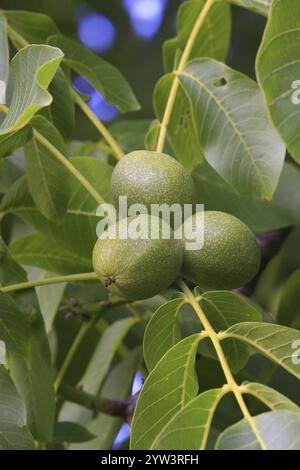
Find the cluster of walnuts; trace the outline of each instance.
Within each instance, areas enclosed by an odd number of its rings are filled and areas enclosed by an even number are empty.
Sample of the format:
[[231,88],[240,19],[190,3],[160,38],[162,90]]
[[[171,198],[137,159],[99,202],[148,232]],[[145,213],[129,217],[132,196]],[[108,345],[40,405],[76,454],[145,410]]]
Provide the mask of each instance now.
[[[187,279],[198,285],[204,290],[237,288],[249,281],[258,271],[260,263],[260,251],[255,236],[244,223],[229,214],[213,211],[204,212],[204,244],[202,248],[188,251],[185,246],[190,238],[176,239],[173,228],[169,227],[171,236],[166,240],[162,235],[165,221],[151,214],[151,204],[180,204],[182,208],[187,204],[195,204],[195,188],[191,176],[181,164],[173,158],[165,154],[147,151],[137,151],[124,156],[114,169],[111,184],[111,190],[114,202],[118,208],[119,196],[126,196],[128,205],[143,204],[149,212],[132,218],[122,219],[103,233],[96,243],[93,254],[93,265],[96,273],[103,284],[113,293],[128,300],[138,300],[151,297],[168,288],[180,273]],[[147,228],[156,224],[159,236],[155,239],[141,237],[137,239],[129,238],[124,239],[117,235],[135,218],[141,227]],[[188,227],[197,227],[194,213]],[[186,235],[186,229],[181,232]]]

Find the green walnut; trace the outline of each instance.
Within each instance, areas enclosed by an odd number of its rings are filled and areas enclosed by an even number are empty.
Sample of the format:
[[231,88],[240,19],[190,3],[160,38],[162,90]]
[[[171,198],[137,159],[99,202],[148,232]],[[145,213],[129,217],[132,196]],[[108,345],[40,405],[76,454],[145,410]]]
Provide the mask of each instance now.
[[118,206],[119,196],[127,196],[127,200],[128,206],[138,203],[143,204],[150,210],[152,204],[166,204],[171,205],[177,203],[182,206],[185,204],[193,204],[194,200],[194,186],[192,178],[185,168],[176,160],[168,155],[161,153],[142,150],[130,153],[123,157],[118,163],[113,171],[111,183],[111,191],[115,205]]
[[[183,241],[174,239],[174,232],[163,220],[157,217],[142,214],[138,216],[126,218],[109,227],[107,231],[103,233],[96,243],[93,253],[93,262],[94,270],[101,281],[110,291],[116,295],[129,300],[138,300],[153,297],[170,286],[175,279],[181,268],[183,256]],[[125,239],[127,227],[138,228],[140,238],[136,239],[132,237],[132,233]],[[157,239],[152,239],[150,230],[154,227],[157,232]],[[163,237],[164,229],[169,231],[170,235],[167,239]]]
[[[184,250],[184,255],[183,264],[181,272],[186,278],[195,283],[205,290],[222,289],[227,290],[237,288],[243,285],[253,278],[257,273],[259,268],[261,259],[259,246],[254,235],[248,227],[237,218],[225,213],[212,211],[204,212],[204,244],[202,249],[194,250]],[[195,214],[192,220],[193,226],[195,229]]]

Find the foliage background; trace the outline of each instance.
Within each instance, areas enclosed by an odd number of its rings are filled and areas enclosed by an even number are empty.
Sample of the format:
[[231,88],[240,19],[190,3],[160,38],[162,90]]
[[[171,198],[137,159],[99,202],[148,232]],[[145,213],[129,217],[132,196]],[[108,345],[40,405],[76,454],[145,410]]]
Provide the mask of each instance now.
[[[80,13],[90,11],[103,13],[111,19],[117,31],[117,39],[113,48],[102,56],[110,62],[118,67],[129,81],[142,106],[141,111],[129,114],[128,119],[140,118],[153,119],[152,94],[154,86],[163,73],[161,54],[161,46],[164,40],[174,36],[174,21],[180,1],[172,0],[168,1],[162,25],[157,34],[150,40],[146,41],[136,36],[132,30],[126,13],[120,0],[82,2],[69,0],[61,1],[30,0],[25,2],[20,0],[4,0],[0,6],[4,9],[24,9],[46,13],[54,19],[62,33],[70,37],[77,37],[77,29]],[[254,78],[254,62],[266,21],[263,17],[233,6],[232,11],[232,22],[233,28],[231,46],[227,63],[232,67]],[[71,302],[73,298],[84,304],[88,303],[91,310],[93,302],[99,300],[99,286],[69,286],[67,292],[68,301],[62,308],[63,315],[58,315],[56,321],[57,336],[52,338],[53,342],[58,344],[56,363],[58,370],[71,346],[78,330],[82,324],[82,316],[69,319],[69,312],[83,311]],[[126,321],[127,316],[122,308],[116,308],[112,312],[104,313],[103,322],[97,330],[90,330],[74,358],[74,366],[69,368],[65,379],[70,384],[76,385],[83,373],[94,348],[98,343],[99,337],[107,327],[107,322]],[[250,359],[245,375],[259,375],[260,380],[283,392],[300,405],[299,386],[295,378],[284,371],[275,367],[270,369],[269,364],[265,359],[255,356]],[[277,304],[278,292],[273,287],[274,277],[278,276],[278,267],[275,262],[264,276],[263,282],[259,285],[256,294],[256,300],[269,311]],[[98,139],[98,133],[77,108],[77,118],[73,138],[77,140]],[[101,427],[110,429],[110,434],[101,443],[94,444],[103,448],[113,445],[116,447],[121,444],[116,443],[115,438],[123,420],[100,415]],[[221,386],[223,382],[218,364],[206,358],[204,370],[205,380],[205,388]],[[238,418],[234,402],[230,397],[225,397],[226,402],[216,416],[216,429],[221,422],[223,428]],[[117,362],[124,354],[128,345],[132,350],[142,342],[143,328],[138,324],[130,332],[117,354]],[[300,264],[299,260],[292,257],[298,242],[299,233],[295,233],[288,249],[286,265],[286,272],[281,275],[286,279]],[[24,225],[14,219],[13,231],[8,216],[3,233],[4,239],[8,242],[24,233]],[[105,397],[119,389],[122,396],[122,376],[124,380],[124,388],[129,387],[122,372],[117,370],[118,381],[113,377],[110,384],[106,382],[102,392]],[[77,413],[82,414],[72,405],[64,410],[62,417],[66,420],[73,420]],[[27,308],[33,301],[30,292],[21,295],[19,301]],[[144,312],[153,311],[157,305],[147,304],[143,307]],[[257,412],[264,411],[264,407],[254,403],[253,407]],[[78,420],[84,423],[87,418],[83,414]],[[134,357],[131,365],[134,371]],[[81,443],[73,446],[84,447]],[[120,445],[127,446],[127,441]],[[108,352],[104,348],[103,355]],[[56,306],[50,306],[54,311]],[[99,421],[94,425],[99,427]],[[246,378],[242,375],[241,380]]]

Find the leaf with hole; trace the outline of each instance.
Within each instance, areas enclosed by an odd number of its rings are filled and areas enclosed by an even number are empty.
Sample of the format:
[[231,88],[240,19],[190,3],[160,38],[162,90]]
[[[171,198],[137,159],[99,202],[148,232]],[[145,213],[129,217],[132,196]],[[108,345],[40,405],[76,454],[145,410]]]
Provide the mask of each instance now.
[[204,156],[210,165],[235,189],[243,195],[267,200],[271,199],[277,186],[282,168],[285,155],[285,147],[277,136],[269,120],[262,95],[256,83],[244,75],[215,60],[209,59],[198,59],[189,63],[179,75],[179,79],[183,88],[191,103],[193,110],[193,117],[198,131],[199,141],[203,149]]

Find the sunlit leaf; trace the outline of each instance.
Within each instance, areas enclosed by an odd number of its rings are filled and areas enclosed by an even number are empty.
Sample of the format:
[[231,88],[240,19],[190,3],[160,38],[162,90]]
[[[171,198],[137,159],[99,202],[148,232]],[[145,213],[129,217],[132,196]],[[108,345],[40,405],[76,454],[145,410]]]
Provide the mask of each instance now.
[[[280,411],[273,411],[262,414],[254,418],[256,426],[267,450],[300,450],[300,413],[294,413],[290,411]],[[219,438],[216,445],[216,449],[221,450],[261,450],[261,447],[248,422],[243,420],[232,426],[223,432]]]
[[26,126],[37,111],[46,106],[50,105],[52,99],[47,89],[63,57],[62,53],[58,48],[42,45],[32,45],[24,48],[19,51],[12,60],[11,67],[14,85],[14,89],[9,111],[0,127],[0,140]]

